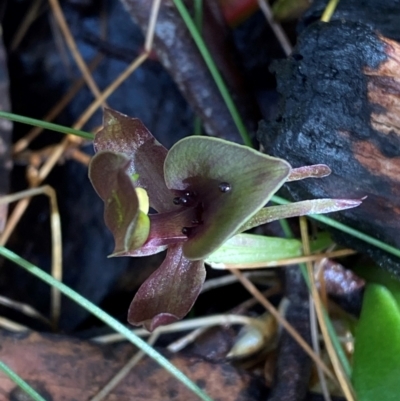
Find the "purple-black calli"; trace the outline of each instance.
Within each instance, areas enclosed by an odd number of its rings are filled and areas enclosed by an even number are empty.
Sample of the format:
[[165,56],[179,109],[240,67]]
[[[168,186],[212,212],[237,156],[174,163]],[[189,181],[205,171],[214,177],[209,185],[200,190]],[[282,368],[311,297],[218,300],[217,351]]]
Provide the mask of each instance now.
[[[223,243],[234,235],[265,206],[272,196],[291,175],[295,179],[313,176],[323,176],[329,174],[329,168],[325,166],[309,167],[305,170],[293,168],[284,160],[268,156],[247,147],[219,139],[206,137],[190,137],[177,142],[168,152],[138,120],[109,109],[105,109],[103,129],[97,134],[94,142],[96,153],[90,164],[89,176],[95,189],[105,203],[105,220],[115,239],[115,248],[112,256],[146,256],[168,249],[164,262],[142,285],[136,294],[129,308],[128,321],[134,325],[142,324],[151,331],[157,327],[183,318],[190,310],[201,290],[205,277],[204,259],[218,249]],[[138,187],[147,190],[150,205],[157,213],[147,215],[147,208],[142,206],[137,193]]]

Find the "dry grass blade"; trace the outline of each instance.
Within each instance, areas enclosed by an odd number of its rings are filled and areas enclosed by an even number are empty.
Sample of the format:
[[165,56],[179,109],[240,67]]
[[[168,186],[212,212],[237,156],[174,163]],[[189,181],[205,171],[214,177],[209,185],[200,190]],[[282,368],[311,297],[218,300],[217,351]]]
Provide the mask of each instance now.
[[29,328],[25,326],[18,323],[12,321],[6,318],[2,317],[0,317],[0,327],[1,327],[7,330],[15,332],[24,332],[29,331]]
[[316,364],[318,364],[328,377],[335,381],[337,380],[329,369],[324,363],[321,359],[312,349],[293,327],[282,317],[278,311],[261,293],[239,270],[230,269],[231,273],[235,275],[238,279],[249,292],[252,296],[258,300],[260,304],[264,306],[277,320],[282,327],[286,329],[293,338],[304,350]]
[[146,35],[144,48],[147,53],[151,51],[153,43],[157,18],[161,3],[161,0],[153,0],[152,8],[149,20],[147,35]]
[[[107,98],[148,58],[149,51],[147,51],[138,57],[128,66],[126,70],[117,77],[105,90],[86,110],[80,117],[73,127],[79,129],[84,125]],[[0,245],[5,245],[18,222],[28,206],[30,201],[29,199],[24,199],[18,203],[9,217],[7,224],[0,238]],[[40,185],[50,172],[68,146],[69,137],[66,137],[55,150],[54,155],[46,161],[39,173],[37,181],[34,186]],[[153,3],[152,12],[150,18],[155,18],[158,14],[158,8],[154,7],[158,4]],[[152,46],[152,39],[154,32],[153,28],[153,32],[149,30],[147,35],[149,46]]]
[[34,21],[38,17],[41,4],[42,4],[42,0],[36,0],[32,2],[32,3],[20,25],[16,33],[11,42],[10,49],[11,51],[15,51],[25,36],[29,28]]
[[92,76],[90,71],[86,63],[80,53],[66,21],[58,0],[49,0],[50,5],[52,9],[54,16],[62,32],[68,46],[87,84],[92,92],[96,98],[100,96],[100,91]]
[[339,2],[339,0],[330,0],[325,9],[324,12],[321,17],[321,21],[325,22],[329,22]]
[[[81,78],[75,81],[67,93],[61,98],[57,104],[52,107],[43,119],[44,121],[51,122],[58,116],[73,99],[80,89],[82,89],[85,84],[85,80]],[[43,131],[43,127],[33,127],[26,135],[15,143],[13,147],[13,153],[15,154],[20,152],[27,148],[32,141]],[[89,65],[90,72],[93,72],[104,58],[105,57],[102,54],[96,55]]]
[[[220,315],[216,315],[191,319],[180,321],[164,326],[160,326],[154,331],[159,334],[172,333],[206,327],[225,325],[250,325],[258,327],[260,324],[258,320],[250,317],[232,314],[222,314]],[[126,339],[119,334],[112,334],[108,335],[100,336],[90,339],[93,341],[100,343],[110,343],[124,340]],[[141,337],[150,335],[147,329],[137,329],[132,331],[136,335]]]
[[[207,280],[203,285],[201,292],[202,293],[224,286],[232,284],[238,281],[236,277],[231,275],[227,275],[213,279]],[[259,271],[255,272],[246,273],[245,276],[250,279],[264,278],[268,278],[271,282],[268,284],[276,284],[275,276],[274,272],[270,271]]]
[[290,55],[292,51],[292,46],[285,32],[282,28],[280,24],[279,24],[274,21],[272,11],[267,0],[258,0],[259,7],[264,14],[269,24],[280,44],[286,56]]
[[[38,188],[34,188],[19,192],[20,193],[4,196],[0,198],[0,204],[7,204],[23,198],[25,201],[33,196],[42,195],[46,195],[49,197],[51,214],[52,260],[52,264],[51,273],[54,278],[62,282],[62,250],[61,227],[60,218],[56,196],[54,189],[47,185]],[[57,325],[60,314],[61,302],[61,293],[54,287],[51,288],[51,310],[52,322],[55,328]]]
[[[307,268],[310,284],[311,293],[315,308],[325,345],[338,381],[345,396],[348,401],[355,401],[354,391],[347,377],[336,353],[325,322],[322,303],[316,286],[313,268],[311,262],[307,262]],[[310,254],[310,247],[307,229],[307,221],[304,216],[300,218],[301,237],[303,242],[304,254]]]
[[[101,401],[129,374],[132,369],[146,354],[142,351],[138,351],[112,379],[108,382],[104,388],[99,391],[97,395],[90,399],[90,401]],[[159,336],[159,332],[152,333],[147,342],[150,345],[154,345],[154,344]]]
[[[171,343],[167,347],[168,351],[176,353],[180,351],[193,342],[200,336],[210,328],[208,327],[201,327],[187,334],[175,341]],[[250,298],[240,304],[234,308],[230,310],[230,313],[242,313],[257,304],[258,301],[254,298]],[[280,285],[275,286],[270,288],[262,293],[264,297],[267,297],[278,294],[281,290]],[[234,277],[236,282],[238,280]]]
[[27,316],[40,320],[45,323],[49,325],[51,325],[51,323],[48,319],[35,309],[29,305],[27,304],[15,301],[3,296],[0,296],[0,304],[8,307],[18,311],[26,315]]
[[[317,323],[315,310],[311,295],[310,293],[309,311],[310,309],[310,319],[311,337],[313,348],[315,352],[318,356],[321,356],[319,342],[318,326]],[[325,401],[331,401],[331,399],[327,385],[326,379],[324,373],[317,364],[316,366],[318,375],[320,383],[323,396]]]

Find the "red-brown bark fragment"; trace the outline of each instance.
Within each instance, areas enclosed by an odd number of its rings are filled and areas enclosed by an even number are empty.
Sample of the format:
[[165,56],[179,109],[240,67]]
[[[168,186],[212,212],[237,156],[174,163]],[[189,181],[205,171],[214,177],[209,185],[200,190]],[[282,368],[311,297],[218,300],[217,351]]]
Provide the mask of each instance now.
[[[33,332],[24,335],[7,333],[0,330],[0,359],[23,378],[30,383],[48,399],[56,401],[86,400],[92,398],[117,373],[136,351],[133,346],[126,343],[112,346],[98,345],[88,342],[56,335],[42,335]],[[209,363],[199,357],[176,355],[169,356],[170,361],[207,392],[212,399],[224,401],[247,401],[264,399],[266,389],[260,380],[256,380],[250,375],[240,371],[226,363]],[[109,401],[162,401],[172,399],[176,401],[198,400],[197,397],[164,369],[145,356],[130,373],[104,400]],[[10,393],[17,391],[15,383],[0,372],[0,401],[10,401]]]

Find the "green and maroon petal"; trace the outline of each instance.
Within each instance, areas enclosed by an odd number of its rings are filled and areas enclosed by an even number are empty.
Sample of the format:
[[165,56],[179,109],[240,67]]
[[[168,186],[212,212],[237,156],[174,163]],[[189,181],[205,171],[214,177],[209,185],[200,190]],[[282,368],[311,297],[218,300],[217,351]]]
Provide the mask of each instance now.
[[167,188],[165,184],[163,173],[163,166],[167,153],[167,149],[161,145],[147,129],[139,119],[129,117],[114,110],[106,108],[104,111],[103,122],[103,128],[95,135],[94,146],[96,151],[107,150],[125,154],[129,160],[128,171],[131,176],[137,178],[135,182],[137,186],[142,187],[147,190],[150,200],[150,205],[156,210],[160,212],[171,210],[172,200],[173,196]]
[[169,246],[164,263],[142,284],[135,296],[130,306],[128,313],[128,321],[133,325],[143,325],[151,332],[159,326],[169,324],[181,319],[189,312],[198,296],[200,292],[205,279],[206,272],[202,261],[190,261],[183,256],[181,245]]
[[107,226],[113,234],[115,242],[115,248],[113,254],[117,254],[140,246],[144,244],[148,236],[150,227],[149,221],[147,216],[140,216],[139,204],[132,178],[127,173],[129,162],[125,155],[112,152],[105,151],[97,153],[92,159],[89,168],[89,177],[96,191],[105,204],[104,217]]

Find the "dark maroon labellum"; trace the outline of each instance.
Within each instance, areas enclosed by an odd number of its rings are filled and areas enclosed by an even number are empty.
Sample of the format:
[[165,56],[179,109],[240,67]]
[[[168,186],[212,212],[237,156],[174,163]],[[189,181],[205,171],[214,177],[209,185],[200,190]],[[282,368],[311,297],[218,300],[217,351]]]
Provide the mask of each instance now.
[[218,187],[221,192],[225,193],[231,191],[232,187],[230,186],[232,185],[226,182],[222,182],[220,183],[219,183]]
[[181,203],[181,199],[180,197],[176,197],[173,199],[173,203],[176,205],[182,204]]
[[186,235],[190,235],[189,234],[191,230],[189,227],[183,227],[181,231],[182,233],[182,234]]

